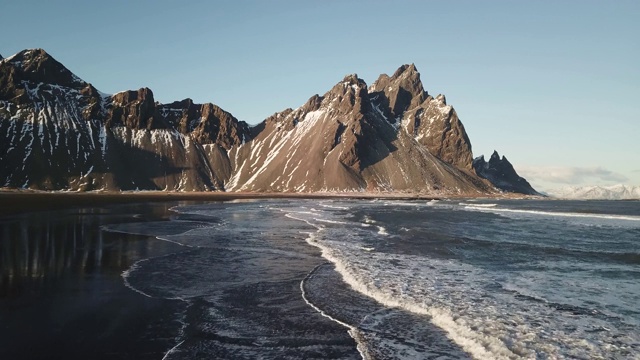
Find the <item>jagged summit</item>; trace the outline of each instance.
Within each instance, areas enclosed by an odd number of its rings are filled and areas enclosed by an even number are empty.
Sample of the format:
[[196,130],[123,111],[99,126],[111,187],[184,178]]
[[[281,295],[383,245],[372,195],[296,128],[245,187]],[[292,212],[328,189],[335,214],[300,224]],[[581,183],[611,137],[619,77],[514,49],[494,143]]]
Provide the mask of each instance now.
[[40,83],[55,84],[61,86],[73,88],[83,87],[87,84],[76,76],[63,65],[42,49],[28,49],[20,52],[4,60],[4,64],[11,64],[10,70],[15,78],[14,81],[28,81],[36,83]]
[[405,64],[401,66],[394,72],[393,77],[395,78],[399,77],[406,72],[409,74],[418,73],[417,69],[413,63],[409,64]]
[[401,127],[429,150],[434,155],[440,159],[456,167],[472,173],[472,157],[471,144],[465,130],[454,109],[447,105],[444,95],[439,95],[434,99],[424,88],[420,78],[420,74],[415,65],[402,65],[391,77],[383,73],[371,87],[370,92],[374,106],[391,123]]
[[388,116],[394,121],[399,117],[407,110],[417,106],[425,100],[428,94],[424,89],[420,79],[420,75],[415,66],[413,64],[401,66],[391,77],[383,73],[374,83],[371,87],[370,91],[374,96],[380,94],[384,95],[381,105],[389,108]]
[[495,149],[487,163],[483,154],[473,160],[473,166],[478,176],[488,180],[495,186],[503,191],[521,193],[531,195],[540,195],[524,178],[520,177],[505,156],[500,157],[499,153]]
[[0,137],[8,140],[0,142],[0,186],[51,190],[56,189],[85,190],[204,190],[290,192],[345,191],[398,191],[428,194],[486,194],[494,191],[490,184],[476,175],[471,165],[471,146],[463,127],[452,107],[446,103],[444,96],[432,97],[425,91],[415,64],[403,65],[390,76],[383,75],[370,87],[355,74],[348,75],[322,95],[314,95],[298,108],[279,111],[253,127],[212,103],[196,104],[189,98],[164,104],[156,103],[152,90],[146,87],[106,95],[77,77],[42,49],[24,50],[0,63]]

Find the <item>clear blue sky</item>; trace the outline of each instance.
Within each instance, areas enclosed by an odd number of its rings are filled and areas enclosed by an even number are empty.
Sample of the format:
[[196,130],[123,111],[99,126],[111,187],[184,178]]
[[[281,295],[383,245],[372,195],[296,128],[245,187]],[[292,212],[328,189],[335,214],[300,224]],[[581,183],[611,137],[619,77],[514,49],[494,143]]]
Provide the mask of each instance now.
[[107,94],[147,86],[153,90],[157,101],[168,102],[189,97],[198,102],[214,102],[240,119],[255,124],[276,111],[303,104],[312,94],[326,92],[346,74],[356,73],[370,85],[381,73],[391,74],[403,63],[415,63],[430,94],[444,93],[466,126],[475,155],[489,155],[495,149],[507,156],[519,172],[541,189],[583,184],[640,183],[640,1],[230,1],[0,1],[0,22],[3,30],[0,52],[5,57],[26,48],[43,48],[79,76]]

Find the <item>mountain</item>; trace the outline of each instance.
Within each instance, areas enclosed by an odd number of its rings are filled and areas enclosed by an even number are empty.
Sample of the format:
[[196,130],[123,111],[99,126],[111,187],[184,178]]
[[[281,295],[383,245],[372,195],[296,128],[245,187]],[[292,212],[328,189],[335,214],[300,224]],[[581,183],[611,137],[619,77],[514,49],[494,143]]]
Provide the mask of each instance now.
[[640,186],[633,186],[618,184],[620,185],[604,186],[592,186],[570,187],[548,191],[549,196],[566,199],[587,200],[623,200],[640,199]]
[[494,151],[488,162],[485,160],[484,156],[479,156],[473,160],[473,167],[479,176],[490,181],[494,186],[503,191],[512,192],[530,195],[540,195],[524,178],[520,177],[505,156],[501,158],[497,151]]
[[227,150],[249,139],[251,135],[250,127],[213,104],[195,104],[189,99],[169,104],[155,103],[151,89],[146,88],[109,95],[101,93],[90,84],[80,79],[41,49],[23,51],[0,62],[0,138],[4,139],[0,144],[0,184],[5,186],[51,190],[59,189],[80,190],[106,189],[111,190],[151,189],[156,190],[215,190],[223,188],[231,173]]
[[297,109],[287,109],[271,116],[255,126],[250,126],[214,104],[196,104],[190,99],[164,104],[156,102],[150,89],[144,88],[107,95],[76,76],[42,49],[24,51],[0,61],[0,141],[0,186],[49,190],[134,190],[304,192],[333,191],[397,191],[431,194],[486,194],[496,192],[491,184],[477,176],[473,165],[470,141],[455,111],[441,94],[433,98],[424,90],[419,73],[413,64],[401,66],[392,76],[383,75],[370,87],[355,74],[347,76],[322,96],[315,95]]
[[[406,91],[403,105],[399,105],[394,93],[388,95],[374,87],[369,89],[364,81],[354,74],[347,76],[323,96],[315,95],[302,106],[295,110],[289,109],[271,116],[258,126],[259,131],[253,141],[232,151],[229,156],[238,164],[236,172],[229,185],[229,190],[266,191],[399,191],[474,193],[490,191],[490,187],[479,179],[466,167],[460,169],[453,163],[437,157],[428,150],[413,133],[405,131],[416,117],[414,113],[406,110],[413,103],[432,110],[417,117],[421,119],[437,111],[441,104],[421,90],[421,84],[416,92]],[[389,80],[389,84],[400,87],[407,78],[420,76],[414,67],[402,67]],[[445,152],[454,153],[457,149],[450,149],[455,143],[438,144]],[[434,118],[434,124],[441,118]]]

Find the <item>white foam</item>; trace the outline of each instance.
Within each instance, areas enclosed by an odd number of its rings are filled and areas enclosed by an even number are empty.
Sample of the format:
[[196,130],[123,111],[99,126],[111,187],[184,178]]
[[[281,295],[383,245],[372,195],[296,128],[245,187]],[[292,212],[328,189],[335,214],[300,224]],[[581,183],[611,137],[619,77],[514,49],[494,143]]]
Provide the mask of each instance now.
[[130,276],[132,272],[136,271],[140,266],[139,264],[146,261],[150,260],[148,257],[147,259],[143,259],[136,262],[128,269],[122,272],[121,277],[123,278],[124,284],[125,286],[134,291],[146,297],[150,298],[154,298],[154,297],[136,288],[130,284],[129,279]]
[[[343,281],[355,290],[367,296],[388,307],[399,307],[417,314],[430,316],[431,322],[446,331],[448,336],[466,351],[476,358],[481,359],[513,359],[514,355],[500,340],[473,332],[469,327],[457,323],[447,310],[435,307],[426,308],[419,304],[388,293],[381,288],[379,283],[367,281],[360,276],[357,268],[344,261],[339,255],[341,249],[328,246],[317,240],[318,235],[326,229],[309,220],[289,214],[285,214],[290,218],[303,221],[317,229],[317,233],[312,233],[306,239],[307,243],[320,249],[323,257],[333,263],[337,271],[341,274]],[[365,252],[369,254],[378,254],[371,252]]]
[[185,342],[185,340],[182,340],[177,344],[166,352],[162,359],[163,360],[167,360],[169,355],[170,355],[175,352],[176,352],[177,348]]
[[324,203],[320,203],[320,206],[331,209],[345,210],[349,210],[349,208],[345,206],[332,205],[330,204]]
[[499,204],[472,204],[460,203],[460,205],[471,207],[486,208],[493,208],[497,206]]
[[463,208],[467,210],[484,211],[498,213],[522,214],[555,217],[578,218],[600,219],[611,220],[640,221],[640,216],[619,215],[609,214],[586,213],[564,212],[556,212],[532,210],[513,209],[505,208],[488,208],[478,204],[471,205],[461,204],[462,205],[467,205]]
[[364,218],[364,222],[367,224],[372,224],[376,223],[376,221],[372,219],[367,215]]
[[[308,216],[295,210],[287,213],[287,217],[303,221],[317,229],[306,238],[307,243],[320,249],[322,256],[333,264],[345,283],[355,290],[375,300],[386,307],[397,307],[415,314],[427,316],[432,324],[442,329],[453,342],[475,359],[508,359],[535,358],[541,354],[549,358],[606,358],[608,354],[624,354],[630,344],[636,344],[639,336],[631,335],[629,340],[619,341],[620,331],[613,328],[606,319],[589,317],[588,322],[570,312],[563,313],[543,302],[524,301],[517,297],[487,289],[494,289],[498,279],[505,276],[502,272],[491,272],[454,260],[445,260],[416,255],[400,254],[376,251],[370,237],[383,235],[362,228],[357,222],[337,226],[327,227],[317,220],[318,214]],[[320,218],[332,221],[337,215],[328,211]],[[367,223],[376,223],[369,217],[365,217]],[[603,331],[593,336],[593,331]]]
[[[147,233],[142,232],[138,232],[129,229],[125,230],[113,228],[108,226],[102,226],[101,229],[102,230],[114,233],[120,233],[133,235],[150,236],[154,236]],[[168,242],[187,247],[193,247],[190,245],[186,244],[160,236],[154,237],[159,240]],[[184,232],[184,233],[172,235],[166,235],[169,236],[175,236],[184,235],[195,229],[191,229]]]
[[316,218],[315,221],[327,223],[334,224],[349,224],[348,222],[333,220],[318,218]]
[[303,300],[311,307],[323,316],[349,329],[348,334],[353,338],[357,345],[357,349],[363,359],[367,360],[371,358],[366,355],[365,349],[363,345],[359,340],[359,332],[357,328],[353,326],[332,317],[316,306],[308,300],[304,287],[305,282],[312,276],[319,267],[325,264],[320,264],[313,269],[300,283],[300,288]]
[[512,359],[516,357],[500,340],[476,333],[467,326],[457,323],[452,315],[446,309],[434,307],[426,308],[417,303],[395,296],[386,292],[382,288],[377,288],[363,279],[354,267],[344,262],[340,257],[336,255],[334,249],[326,246],[316,240],[316,236],[313,234],[306,239],[309,244],[319,248],[324,258],[330,261],[335,265],[336,271],[341,274],[343,281],[355,290],[367,296],[388,307],[398,307],[417,314],[429,316],[432,323],[446,331],[448,336],[470,354],[478,359]]

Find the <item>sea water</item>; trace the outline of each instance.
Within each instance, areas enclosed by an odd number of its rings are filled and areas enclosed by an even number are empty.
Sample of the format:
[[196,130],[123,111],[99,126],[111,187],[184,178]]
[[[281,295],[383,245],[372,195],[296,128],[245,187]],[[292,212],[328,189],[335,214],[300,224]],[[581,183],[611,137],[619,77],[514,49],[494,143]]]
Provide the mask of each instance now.
[[[172,209],[178,215],[169,223],[148,224],[140,231],[181,246],[180,251],[139,261],[122,274],[124,283],[141,296],[185,302],[187,309],[180,321],[182,327],[174,345],[167,351],[165,359],[204,357],[244,359],[260,358],[485,359],[640,359],[640,202],[523,200],[459,201],[331,200],[270,200],[219,203],[176,207]],[[104,230],[128,232],[131,224],[109,226]]]

